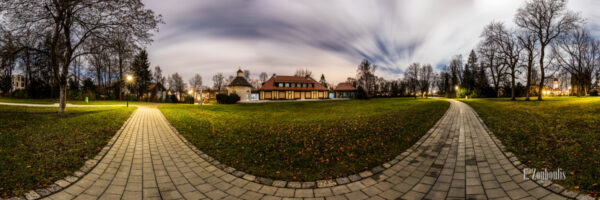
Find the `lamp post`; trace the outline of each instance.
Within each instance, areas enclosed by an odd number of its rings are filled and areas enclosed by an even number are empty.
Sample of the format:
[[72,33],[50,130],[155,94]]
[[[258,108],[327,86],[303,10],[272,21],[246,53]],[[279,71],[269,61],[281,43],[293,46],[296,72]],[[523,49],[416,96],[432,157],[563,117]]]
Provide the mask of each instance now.
[[[127,83],[130,84],[133,79],[132,75],[127,75]],[[127,98],[126,103],[127,101],[127,108],[128,106],[128,102],[130,94],[130,91],[128,90],[127,89],[128,93]]]
[[456,98],[458,98],[458,94],[459,86],[457,85],[456,84],[454,89],[455,89]]
[[[188,92],[188,96],[189,94],[191,96],[193,94],[193,90],[191,88]],[[192,96],[192,103],[193,105],[193,101],[196,99],[194,98],[196,97]]]

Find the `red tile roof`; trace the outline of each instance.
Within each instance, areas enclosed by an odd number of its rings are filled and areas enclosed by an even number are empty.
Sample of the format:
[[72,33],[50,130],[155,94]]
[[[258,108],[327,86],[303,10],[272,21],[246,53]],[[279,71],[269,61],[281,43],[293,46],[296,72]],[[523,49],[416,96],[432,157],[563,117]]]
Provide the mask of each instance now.
[[356,88],[352,86],[352,84],[344,82],[345,83],[339,83],[336,87],[334,91],[355,91],[356,89]]
[[[319,91],[328,90],[325,87],[313,79],[309,77],[287,76],[275,76],[273,77],[272,77],[264,83],[260,89],[262,91],[283,90],[288,91],[286,90],[301,91]],[[311,87],[277,87],[279,86],[275,85],[279,83],[310,83],[314,84],[314,87],[310,88]]]

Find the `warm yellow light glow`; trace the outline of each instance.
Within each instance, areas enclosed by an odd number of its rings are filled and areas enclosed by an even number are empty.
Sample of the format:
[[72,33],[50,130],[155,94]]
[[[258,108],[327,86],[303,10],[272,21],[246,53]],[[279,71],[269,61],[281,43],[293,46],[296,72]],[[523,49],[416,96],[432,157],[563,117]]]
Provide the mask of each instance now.
[[133,79],[134,78],[130,75],[127,75],[127,81],[132,81]]
[[455,87],[455,90],[459,90],[459,86],[457,84]]
[[192,94],[193,92],[193,90],[189,90],[188,93],[188,94]]

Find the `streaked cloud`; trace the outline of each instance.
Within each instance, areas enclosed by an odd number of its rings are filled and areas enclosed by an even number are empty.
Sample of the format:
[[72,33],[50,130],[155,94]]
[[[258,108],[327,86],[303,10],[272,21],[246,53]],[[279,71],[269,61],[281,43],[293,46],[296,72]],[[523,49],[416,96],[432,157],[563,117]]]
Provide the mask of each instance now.
[[[443,65],[454,55],[467,53],[477,44],[479,35],[484,25],[494,20],[511,24],[516,10],[521,4],[522,0],[398,0],[372,1],[362,0],[350,1],[334,0],[330,1],[308,0],[297,1],[287,0],[233,0],[211,1],[183,0],[172,1],[156,0],[144,0],[148,6],[164,16],[166,23],[149,48],[152,65],[160,65],[166,73],[179,72],[186,79],[197,73],[202,74],[206,85],[210,85],[210,79],[217,71],[231,76],[237,68],[249,69],[255,75],[262,72],[292,75],[297,68],[307,68],[319,77],[322,72],[330,82],[336,83],[355,75],[356,67],[364,57],[380,66],[377,74],[386,78],[399,78],[410,62],[430,63],[435,66]],[[600,25],[593,19],[600,19],[593,8],[600,8],[599,2],[592,0],[579,0],[571,2],[573,10],[581,11],[583,16],[587,18],[593,32],[600,35]]]

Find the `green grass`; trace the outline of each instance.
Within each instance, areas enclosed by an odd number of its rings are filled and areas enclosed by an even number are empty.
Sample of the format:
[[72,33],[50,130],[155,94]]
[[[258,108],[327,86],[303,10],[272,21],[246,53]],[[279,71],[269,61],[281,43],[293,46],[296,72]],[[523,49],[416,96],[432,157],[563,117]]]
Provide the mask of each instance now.
[[161,105],[160,109],[171,123],[184,137],[203,151],[230,166],[255,175],[277,179],[306,181],[339,177],[359,172],[381,164],[393,158],[415,143],[420,137],[426,133],[447,110],[449,103],[441,100],[374,99],[367,101],[360,100],[344,101],[300,102],[224,105],[207,105],[200,108],[196,105]]
[[585,98],[569,97],[558,97],[552,98],[547,97],[542,102],[534,100],[527,102],[520,98],[517,102],[506,99],[479,99],[461,100],[474,108],[489,128],[506,146],[508,150],[516,154],[520,160],[529,167],[540,169],[548,168],[554,170],[560,168],[567,171],[567,180],[558,182],[568,187],[579,189],[595,196],[600,193],[600,98],[592,97]]
[[7,103],[18,103],[37,104],[53,104],[57,102],[57,100],[55,99],[30,99],[18,98],[14,98],[0,97],[0,102]]
[[0,106],[0,146],[0,197],[6,197],[22,195],[29,190],[44,187],[59,179],[71,174],[82,166],[86,160],[94,157],[118,130],[135,109],[135,107],[105,107],[83,108],[69,108],[66,114],[58,115],[56,108],[25,107],[15,106]]
[[[77,100],[71,100],[66,102],[75,105],[126,105],[127,103],[126,101],[112,100],[91,100],[86,103],[85,101]],[[157,104],[161,104],[159,103],[154,102],[134,101],[129,101],[129,105],[140,105]]]
[[[0,102],[9,103],[15,103],[38,104],[51,104],[58,103],[58,99],[34,99],[18,98],[14,98],[0,97]],[[126,101],[112,100],[89,100],[87,104],[84,100],[67,100],[67,104],[68,103],[75,105],[126,105]],[[153,102],[133,101],[129,101],[130,106],[131,105],[139,105],[156,104],[160,104],[158,103]]]

